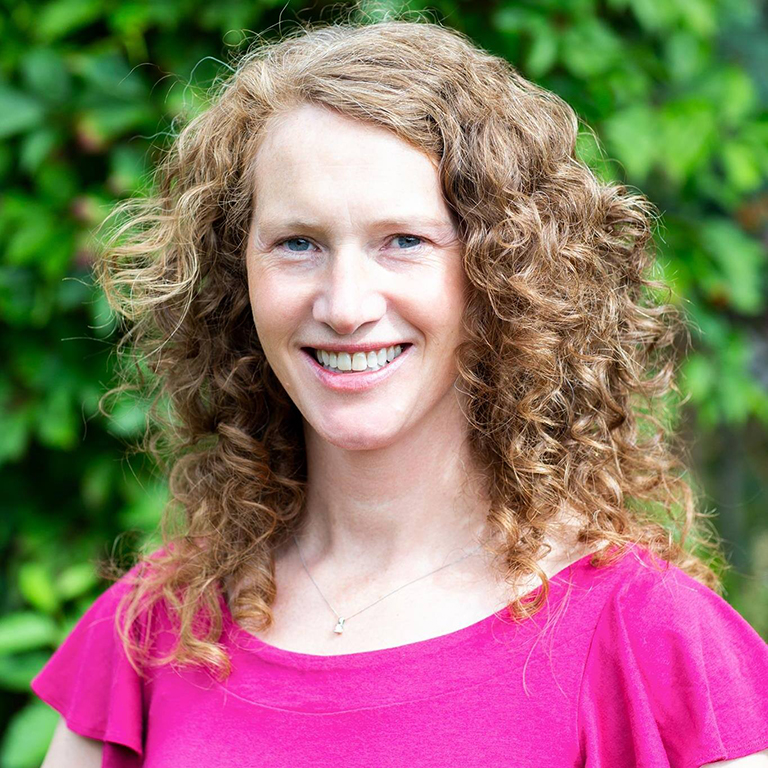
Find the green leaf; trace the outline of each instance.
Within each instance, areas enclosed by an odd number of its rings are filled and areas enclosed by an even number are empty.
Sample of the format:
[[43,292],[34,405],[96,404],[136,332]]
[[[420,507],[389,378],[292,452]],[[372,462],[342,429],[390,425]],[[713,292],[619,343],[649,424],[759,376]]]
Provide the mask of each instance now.
[[765,305],[765,298],[761,289],[766,259],[765,251],[759,242],[750,237],[728,219],[712,219],[701,224],[701,246],[712,258],[717,265],[723,278],[728,300],[734,309],[749,315],[759,313]]
[[113,103],[89,110],[82,117],[81,124],[87,131],[91,132],[102,141],[110,141],[132,129],[147,123],[152,120],[153,115],[151,110],[145,104]]
[[21,565],[18,572],[18,586],[21,593],[28,602],[35,608],[45,613],[53,613],[59,608],[59,600],[50,571],[44,564],[36,562],[29,562]]
[[87,306],[90,320],[89,327],[93,330],[96,337],[102,339],[106,339],[110,337],[117,327],[118,321],[118,316],[111,308],[103,291],[97,290],[94,295],[92,300]]
[[60,717],[58,712],[40,700],[36,700],[16,713],[10,720],[0,748],[0,758],[3,768],[37,768],[44,758]]
[[558,50],[558,42],[555,32],[550,23],[542,19],[536,19],[536,22],[531,24],[532,42],[526,56],[526,70],[531,77],[536,78],[542,77],[553,67],[557,60]]
[[[65,161],[57,158],[42,165],[36,173],[35,178],[39,194],[45,198],[45,210],[50,216],[51,208],[68,208],[76,194],[78,190],[78,180],[73,168]],[[55,221],[57,225],[57,234],[68,228],[66,218],[63,222],[59,211],[54,211]],[[46,264],[51,260],[46,253],[46,259],[41,260],[42,264]]]
[[717,30],[716,7],[718,5],[710,0],[685,0],[676,4],[682,22],[699,36],[708,37],[714,34]]
[[21,693],[28,693],[31,681],[40,671],[50,657],[50,653],[35,651],[30,653],[25,653],[7,656],[0,656],[0,688]]
[[709,58],[711,54],[704,41],[686,30],[676,30],[665,41],[664,50],[667,67],[671,79],[678,83],[688,82],[704,71],[710,62]]
[[84,303],[91,300],[93,292],[92,286],[83,283],[83,279],[73,275],[62,278],[58,285],[56,302],[58,311],[62,313],[69,312],[82,307]]
[[86,468],[82,475],[81,484],[81,494],[84,502],[90,509],[96,509],[107,502],[113,483],[113,460],[103,460],[101,461],[93,461],[90,466]]
[[737,141],[729,141],[722,144],[721,153],[724,169],[729,183],[740,193],[750,192],[760,187],[764,180],[762,170],[759,164],[756,154],[751,146]]
[[117,147],[110,153],[111,169],[109,183],[112,190],[121,194],[126,194],[136,192],[146,186],[146,154],[135,147],[122,145]]
[[45,112],[44,107],[37,99],[4,85],[0,83],[0,139],[37,127],[42,122]]
[[761,119],[743,126],[738,138],[751,147],[756,161],[768,177],[768,119]]
[[64,60],[58,53],[49,47],[32,49],[24,55],[21,61],[21,68],[24,80],[28,90],[45,101],[58,104],[66,102],[71,97],[71,80]]
[[169,491],[166,483],[156,481],[140,484],[127,477],[128,485],[126,492],[131,502],[120,512],[120,523],[123,529],[138,529],[149,532],[156,528],[160,519],[162,511],[169,498]]
[[133,100],[137,103],[144,103],[148,90],[139,73],[132,70],[121,53],[111,50],[95,55],[91,53],[73,55],[71,59],[73,68],[91,85],[101,92],[95,95],[92,88],[89,93],[90,97],[89,101],[95,105],[100,104],[104,95],[120,101]]
[[605,182],[614,182],[620,177],[621,173],[617,172],[616,161],[606,158],[603,147],[598,144],[596,136],[589,130],[581,129],[577,135],[576,152],[576,157],[593,171],[597,177]]
[[567,68],[576,76],[582,78],[594,77],[602,74],[616,65],[622,53],[622,46],[615,34],[606,24],[595,18],[590,18],[578,22],[566,30],[561,41],[562,46],[561,57]]
[[503,33],[518,33],[527,29],[532,15],[530,10],[509,5],[505,5],[493,13],[492,20],[493,26],[499,31]]
[[691,98],[701,103],[706,103],[716,107],[719,125],[729,128],[739,127],[753,115],[760,105],[756,86],[751,77],[742,68],[735,66],[720,67],[708,70],[695,90],[691,90]]
[[33,414],[33,407],[28,404],[0,408],[0,465],[21,459],[27,449],[30,439]]
[[42,127],[27,135],[23,140],[20,155],[20,164],[21,168],[31,175],[35,172],[46,159],[51,151],[59,141],[59,137],[58,133],[55,129],[48,127]]
[[645,103],[650,104],[654,99],[655,85],[648,73],[638,66],[636,60],[629,60],[621,67],[605,74],[604,79],[611,93],[611,98],[602,114],[608,115],[617,110],[639,103]]
[[108,427],[109,432],[117,436],[124,437],[138,436],[145,431],[147,420],[147,407],[140,400],[123,395],[114,405]]
[[709,397],[716,383],[716,373],[711,359],[701,354],[692,354],[685,362],[682,368],[682,379],[684,388],[691,396],[695,403],[702,403]]
[[640,103],[615,113],[604,122],[604,133],[611,149],[626,168],[628,177],[634,180],[642,181],[647,177],[657,158],[659,146],[658,137],[658,120],[649,105]]
[[152,24],[166,28],[175,28],[188,12],[183,4],[172,2],[158,2],[150,3],[140,2],[124,2],[110,10],[109,21],[112,28],[117,32],[120,37],[138,33],[142,35]]
[[675,20],[676,15],[676,10],[671,0],[629,0],[629,3],[640,25],[649,31],[653,32],[672,27]]
[[674,182],[681,183],[706,163],[717,147],[719,138],[717,130],[717,106],[703,99],[697,98],[688,98],[677,101],[670,102],[663,106],[659,115],[660,121],[660,129],[657,135],[657,141],[661,155],[665,172]]
[[9,613],[0,617],[0,655],[5,655],[47,646],[55,644],[58,634],[56,625],[51,618],[42,614],[29,611]]
[[720,391],[719,403],[726,421],[733,424],[743,424],[746,420],[751,409],[751,379],[748,370],[752,352],[742,334],[734,334],[731,338],[727,347],[723,350],[722,361],[718,383]]
[[100,0],[58,0],[44,5],[34,27],[34,31],[38,39],[49,42],[65,36],[69,33],[90,24],[101,16],[103,6]]
[[12,235],[7,242],[6,259],[8,264],[19,265],[34,263],[45,250],[47,243],[53,240],[54,227],[52,221],[48,218],[44,218],[37,221],[28,221]]
[[63,571],[59,576],[56,582],[56,586],[59,596],[64,600],[69,600],[81,597],[87,594],[97,586],[99,582],[98,578],[94,572],[93,566],[89,563],[78,563],[70,566]]
[[60,385],[46,393],[46,397],[38,410],[37,433],[42,444],[51,448],[67,450],[77,445],[79,438],[79,428],[78,413],[75,409],[71,390]]

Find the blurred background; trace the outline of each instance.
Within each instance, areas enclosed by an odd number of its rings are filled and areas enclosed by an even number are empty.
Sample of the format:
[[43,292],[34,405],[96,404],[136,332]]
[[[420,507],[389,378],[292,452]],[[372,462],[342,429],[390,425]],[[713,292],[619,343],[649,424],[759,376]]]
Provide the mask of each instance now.
[[362,5],[244,0],[53,0],[4,2],[0,22],[0,468],[2,523],[0,542],[0,768],[33,768],[41,763],[59,715],[30,693],[28,683],[106,584],[96,574],[96,559],[152,541],[167,490],[147,458],[126,452],[146,424],[140,402],[119,401],[109,422],[96,411],[97,398],[115,380],[114,321],[101,295],[92,286],[93,232],[116,200],[147,190],[150,170],[178,126],[204,106],[206,91],[257,33],[269,38],[303,21],[330,21],[354,11],[371,21],[399,10],[427,11],[431,19],[463,31],[489,51],[507,58],[527,77],[567,99],[585,123],[578,151],[603,179],[622,181],[647,195],[664,215],[656,237],[661,271],[691,318],[693,348],[681,369],[681,386],[688,399],[680,425],[703,504],[725,541],[731,569],[725,573],[726,600],[768,639],[768,522],[765,478],[768,474],[768,352],[766,284],[768,233],[768,20],[764,4],[751,0],[456,0]]

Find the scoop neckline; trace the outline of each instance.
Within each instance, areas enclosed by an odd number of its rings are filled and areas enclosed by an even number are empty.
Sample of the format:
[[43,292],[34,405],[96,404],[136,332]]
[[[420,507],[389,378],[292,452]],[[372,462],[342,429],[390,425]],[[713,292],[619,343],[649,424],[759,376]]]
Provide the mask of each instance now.
[[[235,621],[224,596],[223,591],[219,590],[219,600],[222,607],[223,622],[236,648],[258,653],[259,657],[286,666],[321,669],[345,667],[360,667],[384,661],[402,661],[412,657],[437,653],[484,634],[493,633],[499,623],[507,625],[515,624],[520,628],[530,625],[538,615],[514,622],[509,615],[506,606],[481,619],[466,626],[440,635],[390,647],[348,653],[330,654],[314,654],[284,649],[266,642],[246,630]],[[562,597],[562,586],[567,583],[571,586],[578,584],[573,575],[583,573],[598,550],[594,550],[565,566],[549,578],[550,588],[546,608],[552,609]],[[525,601],[533,600],[543,588],[543,583],[523,595]],[[571,578],[566,582],[564,576],[571,573]]]

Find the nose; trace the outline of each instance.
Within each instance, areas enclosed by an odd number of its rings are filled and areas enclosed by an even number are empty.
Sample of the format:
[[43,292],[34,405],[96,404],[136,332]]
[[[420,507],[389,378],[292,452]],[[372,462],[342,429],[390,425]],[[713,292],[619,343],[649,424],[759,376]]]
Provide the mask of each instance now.
[[334,257],[329,260],[327,269],[323,271],[313,306],[313,318],[318,322],[327,324],[340,336],[349,336],[366,323],[375,322],[385,315],[387,307],[386,300],[379,289],[380,285],[374,272],[375,268],[364,254],[355,248],[338,249]]

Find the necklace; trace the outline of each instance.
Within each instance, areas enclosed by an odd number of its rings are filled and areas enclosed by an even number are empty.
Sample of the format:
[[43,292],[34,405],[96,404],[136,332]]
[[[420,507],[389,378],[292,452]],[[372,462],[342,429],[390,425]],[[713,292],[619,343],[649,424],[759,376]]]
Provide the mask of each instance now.
[[414,583],[443,569],[462,561],[481,549],[483,545],[481,544],[476,547],[468,553],[454,561],[438,568],[393,590],[364,608],[349,616],[343,617],[333,608],[320,589],[308,570],[295,535],[293,533],[293,538],[304,569],[312,582],[325,602],[337,618],[337,623],[333,631],[338,634],[344,633],[345,622],[376,604],[382,600],[407,586]]

